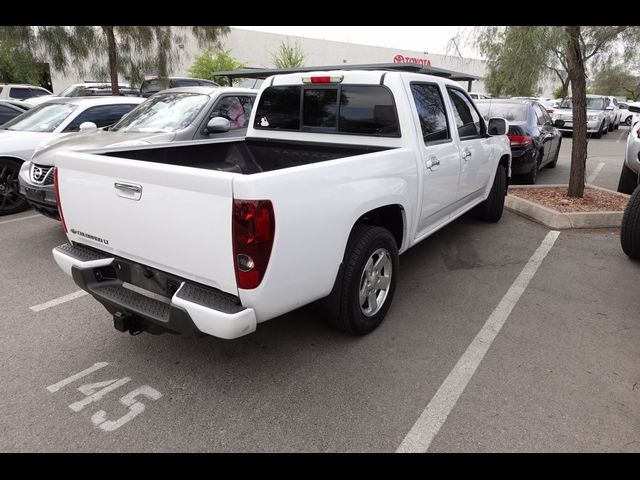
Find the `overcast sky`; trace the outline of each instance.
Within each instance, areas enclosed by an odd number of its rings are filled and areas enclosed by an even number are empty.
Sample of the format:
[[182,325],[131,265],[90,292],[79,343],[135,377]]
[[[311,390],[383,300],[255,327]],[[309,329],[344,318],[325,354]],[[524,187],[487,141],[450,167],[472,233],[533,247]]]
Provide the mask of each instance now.
[[256,30],[273,33],[340,41],[408,50],[421,51],[430,53],[456,55],[455,48],[447,52],[447,45],[454,36],[460,34],[459,48],[464,57],[479,57],[479,53],[465,42],[471,27],[449,26],[237,26],[237,28]]

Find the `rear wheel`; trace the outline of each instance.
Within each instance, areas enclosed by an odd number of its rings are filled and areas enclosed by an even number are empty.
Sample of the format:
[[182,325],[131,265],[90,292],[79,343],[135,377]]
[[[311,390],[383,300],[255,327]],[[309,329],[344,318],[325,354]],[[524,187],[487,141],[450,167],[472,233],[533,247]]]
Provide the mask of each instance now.
[[640,259],[640,187],[637,187],[631,197],[625,210],[621,226],[621,230],[620,237],[622,250],[631,258],[636,259]]
[[506,190],[506,169],[501,165],[499,165],[495,176],[491,191],[487,199],[475,207],[472,211],[472,215],[477,218],[485,221],[494,223],[499,221],[503,213]]
[[625,125],[630,126],[631,126],[632,118],[632,116],[628,116],[625,120]]
[[632,194],[638,185],[638,174],[633,171],[629,169],[625,162],[623,162],[622,170],[620,176],[617,192],[628,194]]
[[389,310],[393,298],[399,266],[398,249],[393,235],[387,230],[381,227],[366,225],[356,225],[351,234],[344,257],[342,274],[337,280],[332,294],[323,302],[329,311],[329,322],[336,328],[353,335],[363,335],[372,331],[380,325]]
[[610,122],[608,127],[608,131],[611,132],[615,129],[615,120],[614,122]]
[[4,158],[0,158],[0,216],[12,214],[28,209],[29,205],[25,198],[19,192],[19,187],[18,176],[21,165],[20,161]]

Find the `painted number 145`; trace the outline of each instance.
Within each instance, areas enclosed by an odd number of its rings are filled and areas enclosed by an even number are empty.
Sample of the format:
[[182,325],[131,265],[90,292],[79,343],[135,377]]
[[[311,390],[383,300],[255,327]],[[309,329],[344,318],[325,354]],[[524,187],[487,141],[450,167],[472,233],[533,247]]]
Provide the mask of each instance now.
[[[119,399],[120,403],[129,409],[128,413],[115,420],[107,420],[107,413],[103,410],[99,410],[92,415],[91,420],[95,426],[105,431],[113,431],[123,426],[145,410],[145,405],[137,399],[143,396],[155,401],[162,397],[162,394],[155,389],[147,385],[143,385],[126,394]],[[101,399],[108,393],[122,386],[130,381],[130,376],[118,379],[112,379],[80,386],[78,390],[86,397],[71,404],[68,407],[75,412],[79,412],[92,403]],[[67,385],[80,379],[108,365],[108,362],[98,362],[92,366],[55,384],[48,386],[47,390],[54,393]]]

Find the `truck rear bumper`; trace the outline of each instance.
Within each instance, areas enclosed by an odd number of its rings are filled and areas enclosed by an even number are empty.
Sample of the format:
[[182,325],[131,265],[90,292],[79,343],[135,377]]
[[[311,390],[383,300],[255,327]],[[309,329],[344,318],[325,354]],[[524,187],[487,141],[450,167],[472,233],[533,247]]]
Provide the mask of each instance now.
[[[167,332],[176,334],[203,333],[225,339],[234,339],[256,330],[256,317],[253,309],[243,307],[237,298],[223,292],[163,273],[80,245],[65,244],[53,249],[54,258],[62,270],[73,278],[78,286],[89,293],[104,306],[114,317],[114,324],[118,330],[134,333],[145,330],[151,333],[162,333]],[[173,282],[177,288],[171,296],[163,295],[147,290],[141,285],[124,281],[138,278],[132,270],[141,266],[159,285],[163,279],[167,285]]]

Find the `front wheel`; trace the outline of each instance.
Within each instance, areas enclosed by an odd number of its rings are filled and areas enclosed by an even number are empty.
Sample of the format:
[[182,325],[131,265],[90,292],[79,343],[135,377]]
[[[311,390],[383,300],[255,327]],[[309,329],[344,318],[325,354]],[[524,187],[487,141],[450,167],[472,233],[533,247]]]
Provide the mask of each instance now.
[[21,163],[12,159],[0,158],[0,216],[17,213],[27,209],[29,205],[25,198],[19,192],[19,186],[18,175],[21,167]]
[[503,213],[506,190],[506,169],[501,165],[499,165],[488,198],[478,205],[472,210],[472,215],[481,220],[494,223],[499,221]]
[[558,147],[555,154],[553,161],[549,162],[546,166],[548,168],[552,169],[556,167],[557,165],[560,150],[562,141],[562,138],[559,138]]
[[368,225],[356,225],[350,236],[343,263],[343,271],[332,294],[325,303],[330,312],[329,321],[335,328],[353,335],[363,335],[372,331],[380,325],[389,310],[395,290],[396,280],[399,268],[399,256],[395,239],[389,231],[381,227]]
[[640,259],[640,187],[637,187],[631,197],[624,213],[621,228],[620,237],[622,250],[632,259]]

